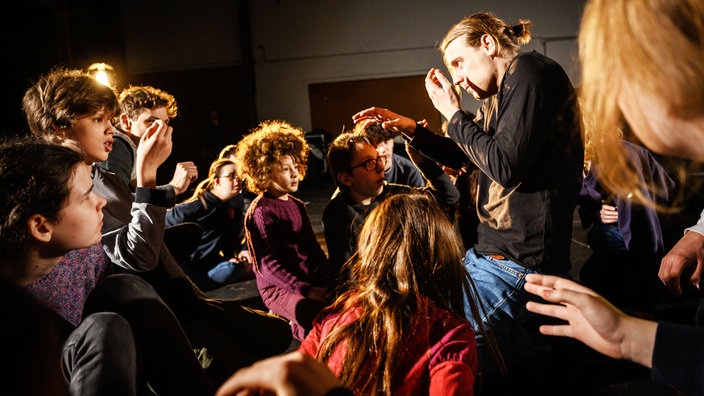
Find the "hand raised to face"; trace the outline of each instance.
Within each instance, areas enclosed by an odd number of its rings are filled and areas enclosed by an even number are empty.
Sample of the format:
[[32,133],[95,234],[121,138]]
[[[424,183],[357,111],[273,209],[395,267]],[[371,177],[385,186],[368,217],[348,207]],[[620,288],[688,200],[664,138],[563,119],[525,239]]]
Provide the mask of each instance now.
[[161,120],[155,120],[153,124],[148,128],[145,134],[141,137],[137,149],[136,170],[138,187],[156,188],[156,173],[157,169],[168,157],[171,153],[173,144],[172,139],[173,128],[165,123]]

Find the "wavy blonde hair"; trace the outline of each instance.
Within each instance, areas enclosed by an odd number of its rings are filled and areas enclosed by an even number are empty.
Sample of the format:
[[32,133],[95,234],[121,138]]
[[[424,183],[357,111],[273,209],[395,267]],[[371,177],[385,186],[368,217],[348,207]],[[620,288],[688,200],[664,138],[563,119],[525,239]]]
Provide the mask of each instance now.
[[165,108],[170,120],[178,116],[178,106],[174,96],[163,90],[152,86],[144,85],[142,86],[129,86],[120,92],[119,96],[120,108],[122,113],[127,114],[129,118],[133,120],[137,119],[144,109],[148,109]]
[[234,156],[237,148],[237,144],[229,144],[222,148],[218,155],[218,159],[227,159],[231,156]]
[[238,175],[243,179],[248,190],[258,194],[265,192],[271,184],[271,175],[274,169],[273,165],[286,155],[290,155],[298,167],[300,180],[304,179],[307,168],[307,160],[310,149],[305,138],[305,132],[300,128],[295,127],[286,121],[270,120],[261,123],[255,128],[238,143],[235,155]]
[[488,34],[493,37],[497,44],[499,53],[509,55],[513,55],[517,53],[521,45],[526,44],[530,42],[531,36],[530,30],[531,22],[527,20],[519,20],[518,24],[511,26],[507,25],[504,21],[489,13],[478,13],[466,17],[451,27],[443,39],[439,47],[443,54],[450,43],[456,39],[463,38],[468,46],[473,47],[479,47],[481,44],[481,38],[484,34]]
[[635,199],[644,204],[652,204],[642,191],[637,173],[622,150],[622,131],[625,121],[618,101],[635,99],[620,95],[626,84],[639,88],[641,94],[656,98],[667,106],[666,111],[682,118],[701,117],[704,112],[704,3],[700,0],[631,0],[627,1],[589,0],[584,12],[579,35],[579,55],[582,67],[582,85],[579,98],[583,113],[585,146],[589,148],[589,156],[600,169],[600,183],[610,191],[624,195],[632,194]]

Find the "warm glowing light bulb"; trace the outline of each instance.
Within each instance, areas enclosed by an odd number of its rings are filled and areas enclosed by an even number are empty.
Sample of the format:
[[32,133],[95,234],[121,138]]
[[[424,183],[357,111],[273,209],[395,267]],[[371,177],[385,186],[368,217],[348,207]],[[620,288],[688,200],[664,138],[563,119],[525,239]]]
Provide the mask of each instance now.
[[109,86],[109,79],[107,74],[104,70],[100,70],[96,72],[95,77],[98,81],[104,85]]
[[112,83],[110,74],[112,73],[114,69],[111,65],[104,63],[94,63],[88,67],[89,73],[93,75],[100,83],[107,86],[111,86]]

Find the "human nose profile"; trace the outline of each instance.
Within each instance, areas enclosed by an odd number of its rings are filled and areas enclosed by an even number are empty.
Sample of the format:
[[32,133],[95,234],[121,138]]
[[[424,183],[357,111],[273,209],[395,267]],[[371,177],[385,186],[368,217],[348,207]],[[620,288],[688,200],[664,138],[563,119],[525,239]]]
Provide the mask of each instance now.
[[97,210],[100,211],[105,207],[107,202],[106,199],[99,195],[95,194],[97,201]]
[[386,157],[384,156],[379,156],[376,160],[376,168],[374,168],[378,171],[383,171],[385,167],[386,163]]

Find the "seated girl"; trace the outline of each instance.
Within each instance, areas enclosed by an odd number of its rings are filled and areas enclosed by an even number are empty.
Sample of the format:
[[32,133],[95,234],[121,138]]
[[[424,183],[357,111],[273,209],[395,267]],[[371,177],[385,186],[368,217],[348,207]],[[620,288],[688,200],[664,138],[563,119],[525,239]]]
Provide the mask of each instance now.
[[[48,143],[21,140],[0,145],[0,198],[4,203],[0,212],[0,275],[27,289],[50,308],[63,344],[61,363],[70,395],[135,395],[147,390],[147,382],[159,395],[180,394],[212,395],[213,387],[195,356],[192,348],[174,315],[148,284],[136,276],[129,274],[110,275],[96,270],[110,265],[107,256],[94,253],[94,246],[99,246],[105,199],[94,193],[90,170],[79,153],[70,148]],[[88,265],[81,261],[62,261],[69,253],[81,258],[81,252],[96,258],[103,257],[102,264]],[[84,289],[89,282],[94,282],[86,294],[74,293],[75,289]],[[78,296],[83,304],[73,304]],[[41,377],[46,374],[39,372],[34,377]],[[77,316],[71,306],[79,311]]]
[[219,159],[211,164],[208,177],[197,186],[193,196],[166,212],[166,226],[173,226],[189,222],[198,224],[202,230],[198,245],[182,265],[189,276],[202,290],[208,291],[243,279],[250,270],[250,255],[244,239],[244,214],[246,210],[246,203],[241,193],[242,185],[241,180],[237,174],[234,162],[226,159]]
[[[463,265],[463,247],[453,225],[433,198],[421,193],[400,193],[387,198],[368,214],[359,236],[357,253],[353,257],[351,270],[354,281],[346,292],[319,316],[307,338],[302,343],[299,350],[324,361],[346,386],[356,394],[409,395],[473,395],[479,372],[477,346],[474,332],[464,313],[464,295],[475,295],[472,281]],[[469,304],[475,318],[479,316],[476,303],[471,298]],[[497,357],[495,339],[486,339]]]

